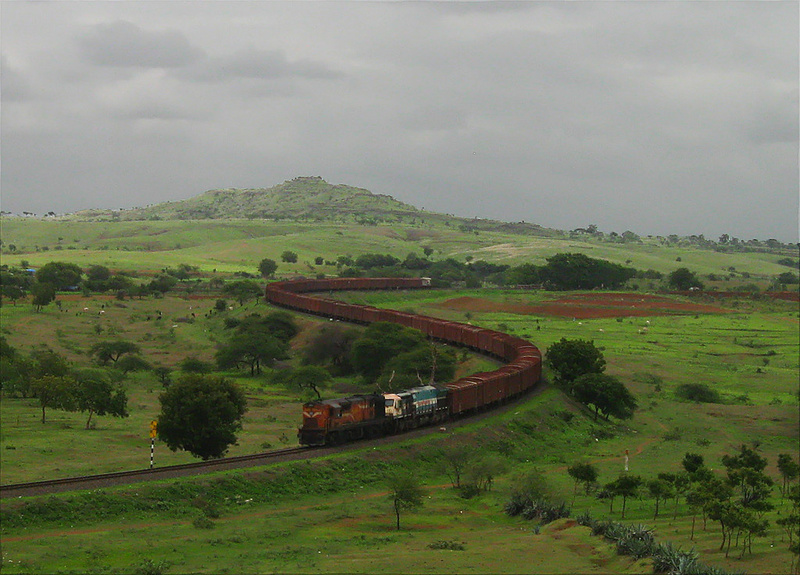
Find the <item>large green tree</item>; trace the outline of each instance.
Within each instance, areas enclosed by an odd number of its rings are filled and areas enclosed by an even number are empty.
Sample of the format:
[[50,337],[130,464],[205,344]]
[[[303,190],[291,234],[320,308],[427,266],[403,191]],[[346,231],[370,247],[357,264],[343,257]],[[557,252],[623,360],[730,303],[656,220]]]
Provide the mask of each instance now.
[[183,376],[160,395],[161,409],[158,419],[158,436],[173,452],[181,448],[204,460],[222,457],[227,451],[230,445],[237,441],[237,432],[241,430],[243,416],[246,411],[246,399],[243,390],[235,383],[228,379],[219,376],[204,374],[188,374]]
[[606,363],[602,353],[591,341],[578,339],[572,340],[564,338],[553,344],[547,349],[545,360],[555,373],[558,382],[568,386],[580,376],[591,373],[598,374],[604,371]]
[[97,360],[101,365],[105,365],[109,362],[116,364],[123,355],[128,354],[138,354],[140,350],[139,346],[130,341],[124,340],[114,340],[112,341],[104,341],[96,343],[90,348],[90,352]]
[[46,264],[36,271],[35,277],[37,282],[52,284],[57,291],[63,291],[80,285],[83,273],[80,267],[73,263],[57,262],[51,262]]
[[121,418],[128,416],[127,403],[127,395],[122,387],[113,383],[107,371],[95,368],[83,368],[72,371],[77,384],[75,391],[77,411],[88,412],[88,417],[86,423],[86,429],[90,428],[92,418],[94,414],[99,416],[108,415]]
[[265,278],[271,277],[277,269],[278,265],[274,260],[267,258],[263,258],[259,264],[258,268],[261,275]]
[[636,399],[618,378],[603,373],[591,373],[580,376],[572,384],[571,394],[577,401],[594,408],[596,420],[598,413],[602,413],[606,420],[610,415],[620,419],[630,419],[637,405]]
[[677,290],[686,291],[694,288],[699,289],[703,289],[703,284],[696,275],[696,274],[685,267],[681,267],[670,273],[668,277],[668,282],[669,286]]
[[369,380],[373,381],[378,378],[386,364],[393,358],[399,354],[415,348],[425,341],[424,334],[418,330],[388,322],[376,322],[367,327],[361,336],[353,342],[350,354],[350,360],[355,370]]

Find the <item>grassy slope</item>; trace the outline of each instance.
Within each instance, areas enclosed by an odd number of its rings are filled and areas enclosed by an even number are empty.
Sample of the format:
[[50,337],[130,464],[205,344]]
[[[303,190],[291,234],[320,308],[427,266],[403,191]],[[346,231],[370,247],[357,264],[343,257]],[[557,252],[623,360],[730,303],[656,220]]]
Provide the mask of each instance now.
[[[313,265],[314,257],[321,256],[331,262],[340,254],[391,253],[400,257],[412,252],[422,255],[423,246],[435,249],[433,259],[454,258],[462,262],[467,257],[511,265],[528,262],[543,263],[546,257],[562,252],[578,252],[644,270],[653,269],[666,274],[684,265],[704,276],[709,273],[726,274],[731,266],[740,274],[745,272],[753,276],[746,281],[764,280],[788,270],[777,262],[779,255],[760,253],[739,253],[727,254],[687,247],[663,246],[655,239],[645,239],[642,243],[616,244],[588,238],[539,237],[493,231],[466,233],[440,223],[365,226],[329,223],[292,223],[246,220],[223,220],[132,222],[47,221],[16,218],[2,218],[2,237],[4,246],[15,245],[18,251],[11,253],[6,249],[2,255],[3,263],[14,266],[25,260],[35,267],[51,261],[73,262],[86,267],[93,264],[105,265],[113,269],[156,270],[187,262],[209,272],[256,271],[257,262],[266,257],[280,261],[280,253],[289,248],[300,255],[297,264],[280,264],[279,273],[334,273],[334,267]],[[725,282],[717,286],[725,290]]]

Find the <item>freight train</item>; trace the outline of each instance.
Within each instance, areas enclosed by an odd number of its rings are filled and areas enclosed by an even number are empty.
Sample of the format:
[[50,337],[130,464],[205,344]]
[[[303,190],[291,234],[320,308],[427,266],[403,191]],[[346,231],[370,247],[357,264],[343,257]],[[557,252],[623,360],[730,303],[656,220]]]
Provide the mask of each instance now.
[[422,386],[395,393],[357,395],[352,397],[308,402],[303,405],[303,421],[298,433],[301,445],[327,445],[393,433],[420,426],[433,424],[495,406],[536,386],[541,379],[541,354],[538,348],[526,340],[493,330],[416,314],[347,303],[326,297],[325,291],[354,290],[420,289],[430,287],[429,278],[335,278],[329,279],[280,281],[268,284],[265,291],[266,299],[275,305],[336,320],[365,324],[376,322],[393,322],[422,331],[432,340],[462,346],[505,362],[500,369],[470,375],[446,384]]

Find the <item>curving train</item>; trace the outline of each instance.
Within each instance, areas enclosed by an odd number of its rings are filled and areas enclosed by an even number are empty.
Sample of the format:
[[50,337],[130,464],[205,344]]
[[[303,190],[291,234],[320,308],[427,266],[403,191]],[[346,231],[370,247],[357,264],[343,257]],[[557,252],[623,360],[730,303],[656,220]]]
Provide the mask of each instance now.
[[497,405],[535,386],[541,378],[541,354],[538,348],[526,340],[496,331],[456,322],[399,311],[345,303],[324,296],[318,293],[345,290],[422,289],[430,286],[429,278],[336,278],[332,279],[279,281],[266,286],[266,299],[273,304],[290,309],[355,323],[393,322],[422,331],[431,339],[465,347],[506,362],[504,366],[494,371],[473,374],[447,384],[422,386],[396,393],[360,395],[344,398],[307,402],[303,407],[303,422],[298,434],[301,445],[327,445],[393,433],[420,426],[432,424]]

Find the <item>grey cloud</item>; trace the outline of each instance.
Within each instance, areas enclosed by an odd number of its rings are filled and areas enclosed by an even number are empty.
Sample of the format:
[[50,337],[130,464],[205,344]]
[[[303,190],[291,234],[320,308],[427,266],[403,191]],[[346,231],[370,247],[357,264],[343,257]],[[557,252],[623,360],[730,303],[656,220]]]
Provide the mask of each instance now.
[[10,64],[4,54],[0,61],[0,70],[2,70],[2,94],[3,100],[12,101],[22,101],[30,94],[30,88],[29,84],[21,72],[15,67]]
[[192,69],[186,72],[186,76],[199,80],[214,82],[220,82],[235,78],[250,79],[281,79],[285,78],[332,79],[341,78],[343,74],[329,67],[320,61],[305,59],[290,61],[283,50],[267,50],[248,47],[226,56],[210,58]]
[[147,31],[128,21],[119,20],[111,23],[95,25],[78,38],[78,44],[84,57],[93,64],[102,66],[121,67],[138,67],[171,68],[181,67],[203,58],[204,52],[191,44],[183,34],[177,30]]

